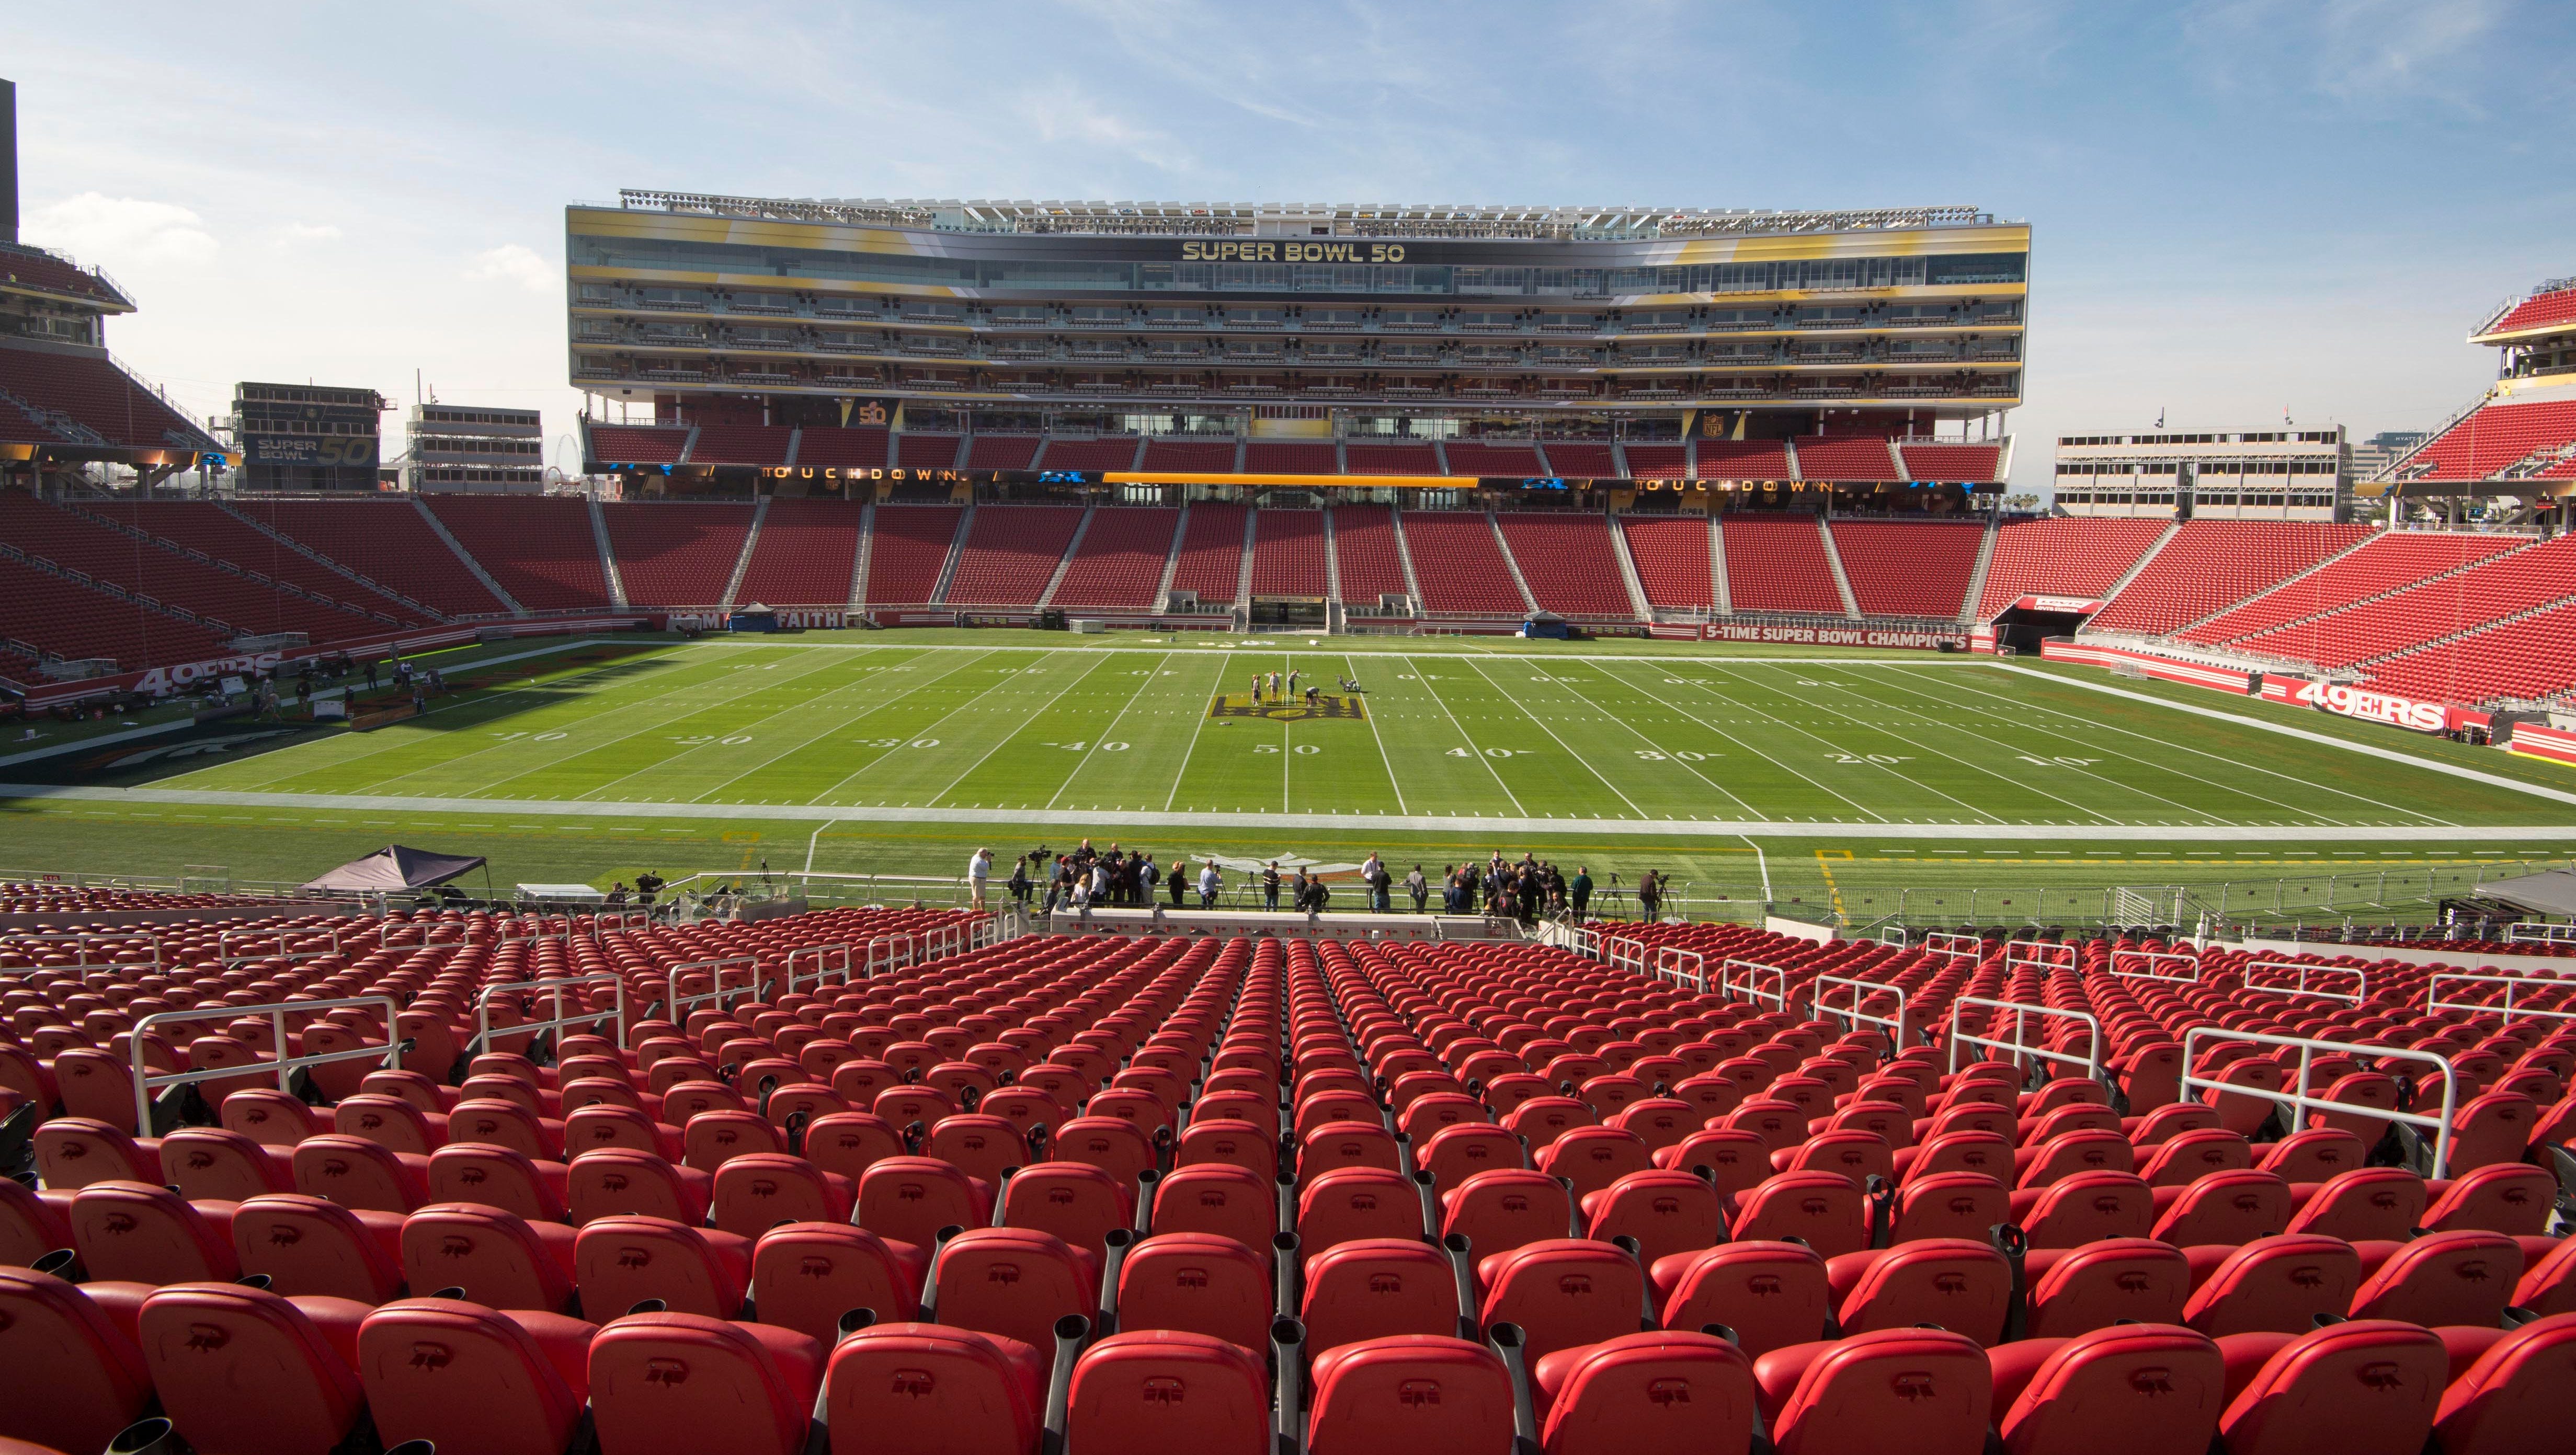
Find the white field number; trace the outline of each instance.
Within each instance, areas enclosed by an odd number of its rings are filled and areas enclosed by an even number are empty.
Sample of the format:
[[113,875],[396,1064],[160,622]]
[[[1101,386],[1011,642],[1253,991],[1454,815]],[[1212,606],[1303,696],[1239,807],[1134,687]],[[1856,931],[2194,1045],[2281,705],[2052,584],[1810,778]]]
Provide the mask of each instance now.
[[1890,765],[1913,760],[1912,755],[1856,754],[1834,752],[1824,755],[1832,762],[1855,765]]

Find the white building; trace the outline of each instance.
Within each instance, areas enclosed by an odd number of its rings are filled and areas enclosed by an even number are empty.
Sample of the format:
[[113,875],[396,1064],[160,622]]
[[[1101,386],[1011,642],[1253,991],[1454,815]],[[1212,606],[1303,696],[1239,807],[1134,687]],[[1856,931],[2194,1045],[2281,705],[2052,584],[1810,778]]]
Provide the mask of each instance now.
[[2349,452],[2342,426],[2320,428],[2080,435],[2061,436],[2055,445],[2055,504],[2073,516],[2332,521],[2347,518],[2351,476]]
[[407,423],[408,445],[404,461],[404,487],[416,492],[542,494],[544,487],[544,440],[540,411],[532,410],[432,403],[414,406]]

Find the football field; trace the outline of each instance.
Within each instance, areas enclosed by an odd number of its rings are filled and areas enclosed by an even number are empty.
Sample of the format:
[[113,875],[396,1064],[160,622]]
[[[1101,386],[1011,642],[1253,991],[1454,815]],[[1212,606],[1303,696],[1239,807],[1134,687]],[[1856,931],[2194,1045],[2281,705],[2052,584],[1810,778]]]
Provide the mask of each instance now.
[[[2177,702],[2093,675],[1933,654],[1811,656],[1519,650],[1445,642],[1163,638],[1103,643],[998,631],[811,639],[714,638],[506,683],[372,733],[334,732],[153,779],[153,791],[221,793],[229,801],[414,809],[491,802],[552,814],[1098,826],[1219,821],[1271,827],[1529,825],[1688,836],[1801,826],[1920,837],[2020,832],[2173,838],[2316,829],[2406,833],[2567,822],[2573,797],[2544,785],[2453,766],[2404,733],[2349,737],[2275,725],[2212,693]],[[1253,703],[1254,678],[1298,672],[1298,697]]]

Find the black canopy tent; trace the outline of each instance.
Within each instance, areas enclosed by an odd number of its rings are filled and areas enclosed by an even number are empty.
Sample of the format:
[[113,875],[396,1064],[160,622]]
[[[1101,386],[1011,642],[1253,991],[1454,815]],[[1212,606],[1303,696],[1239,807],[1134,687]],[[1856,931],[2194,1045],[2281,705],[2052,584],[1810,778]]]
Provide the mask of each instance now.
[[301,886],[305,891],[355,893],[394,893],[440,885],[478,868],[488,868],[485,857],[442,854],[391,844],[384,849],[338,867]]

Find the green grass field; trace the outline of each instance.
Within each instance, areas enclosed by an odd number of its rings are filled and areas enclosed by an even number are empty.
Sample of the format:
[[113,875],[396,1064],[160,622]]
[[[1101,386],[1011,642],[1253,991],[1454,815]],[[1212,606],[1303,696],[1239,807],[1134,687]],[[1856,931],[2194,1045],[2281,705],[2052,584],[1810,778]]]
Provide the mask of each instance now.
[[[61,865],[166,872],[187,861],[279,878],[405,835],[494,853],[515,878],[631,876],[661,840],[689,868],[859,868],[948,874],[976,841],[1005,850],[1082,835],[1248,858],[1300,851],[1326,860],[1376,847],[1433,858],[1529,847],[1790,898],[1789,881],[1841,904],[1863,885],[2098,883],[2269,877],[2330,865],[2373,870],[2561,856],[2576,834],[2576,776],[2550,765],[2263,703],[2035,663],[1925,654],[1455,639],[1148,637],[921,631],[640,643],[624,655],[484,653],[486,682],[421,719],[364,733],[248,726],[211,750],[88,752],[0,767],[0,779],[49,779],[9,791],[0,871]],[[1290,671],[1357,706],[1290,721],[1251,714],[1244,700],[1256,673]]]

